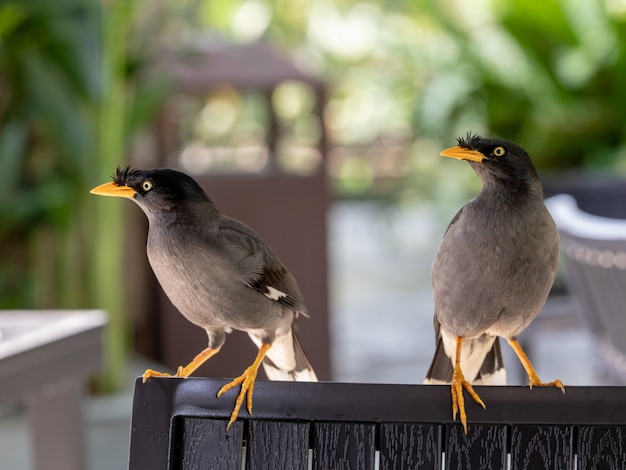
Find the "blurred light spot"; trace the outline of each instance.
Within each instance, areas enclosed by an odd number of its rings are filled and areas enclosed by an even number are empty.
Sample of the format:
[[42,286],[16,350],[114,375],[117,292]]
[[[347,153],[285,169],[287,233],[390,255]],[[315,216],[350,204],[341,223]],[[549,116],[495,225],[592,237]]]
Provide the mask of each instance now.
[[179,159],[181,167],[186,171],[193,174],[201,174],[207,172],[211,166],[211,156],[209,150],[204,145],[197,143],[191,143],[184,148],[180,155]]
[[226,88],[215,93],[210,96],[201,112],[197,125],[196,130],[203,138],[212,138],[226,134],[233,126],[237,118],[240,101],[238,93],[234,89]]
[[313,73],[322,74],[326,71],[326,58],[320,51],[309,44],[306,44],[292,52],[291,57],[297,67],[301,68],[302,70],[306,70]]
[[380,134],[381,143],[386,146],[394,146],[407,143],[412,139],[413,132],[409,123],[404,120],[393,120]]
[[619,18],[626,16],[626,0],[604,0],[604,4],[608,13]]
[[259,144],[257,145],[242,145],[236,148],[235,155],[235,159],[238,169],[245,172],[255,173],[263,170],[267,166],[269,159],[269,153],[266,146]]
[[537,77],[533,77],[533,71],[524,52],[516,41],[510,36],[497,28],[483,27],[476,30],[473,38],[475,43],[475,49],[479,52],[483,59],[490,67],[490,69],[499,75],[501,80],[513,87],[521,87],[533,79],[537,80]]
[[253,141],[260,141],[264,140],[266,133],[264,126],[259,122],[250,120],[238,123],[233,129],[232,135],[233,141],[241,143]]
[[270,9],[265,2],[258,0],[246,0],[239,8],[235,14],[232,21],[232,27],[234,35],[240,40],[252,42],[260,38],[268,27],[272,16]]
[[331,53],[347,59],[356,59],[361,58],[368,54],[378,42],[379,32],[379,23],[381,16],[380,9],[375,5],[367,3],[360,3],[356,5],[343,17],[334,4],[330,2],[315,2],[311,8],[309,16],[308,34],[311,41]]
[[438,130],[442,124],[450,119],[457,106],[475,86],[469,71],[465,74],[455,73],[442,73],[431,81],[425,88],[423,93],[421,111],[423,123],[428,128],[425,130]]
[[626,270],[626,253],[622,252],[619,252],[615,257],[615,265],[617,269],[622,270]]
[[279,146],[278,154],[281,167],[288,172],[305,175],[309,175],[317,172],[321,165],[322,158],[318,149],[310,146],[300,146],[287,144]]
[[584,258],[585,262],[591,266],[597,266],[599,263],[600,254],[599,250],[595,249],[587,249],[585,253]]
[[277,87],[272,95],[272,103],[278,116],[285,120],[294,120],[298,115],[311,112],[313,108],[315,99],[312,91],[310,87],[301,83],[293,81],[285,81]]
[[601,267],[608,269],[612,267],[615,263],[615,257],[613,253],[609,251],[604,251],[600,253],[599,259],[599,263]]
[[346,149],[334,148],[329,155],[328,173],[335,181],[340,186],[340,190],[345,191],[352,194],[364,192],[371,188],[374,180],[374,171],[369,162],[357,154],[353,153]]
[[560,81],[569,86],[574,87],[581,87],[586,84],[591,77],[595,70],[594,64],[587,58],[585,52],[579,49],[574,49],[563,52],[557,57],[555,71]]
[[299,118],[294,125],[294,135],[300,142],[307,143],[314,143],[319,141],[322,131],[322,125],[317,115],[309,114]]

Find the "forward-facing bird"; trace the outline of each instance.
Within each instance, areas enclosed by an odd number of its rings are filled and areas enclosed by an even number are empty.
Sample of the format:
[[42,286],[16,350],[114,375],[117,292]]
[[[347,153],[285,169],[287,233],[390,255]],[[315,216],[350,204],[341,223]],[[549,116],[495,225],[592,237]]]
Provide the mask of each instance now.
[[470,384],[505,384],[506,378],[498,336],[506,339],[519,358],[529,377],[530,386],[555,386],[565,392],[561,380],[545,383],[541,381],[518,341],[518,336],[534,319],[544,304],[555,278],[559,256],[559,239],[557,229],[544,203],[542,187],[529,155],[515,143],[468,134],[466,138],[458,138],[458,146],[444,150],[440,155],[467,161],[480,178],[483,186],[481,191],[458,212],[448,227],[432,267],[432,280],[435,308],[436,351],[424,383],[451,383],[453,420],[458,412],[466,434],[467,426],[463,388],[482,406],[486,406]]
[[[129,198],[139,205],[149,220],[147,257],[159,283],[175,307],[191,322],[205,330],[208,336],[208,347],[202,351],[186,366],[180,366],[174,376],[186,378],[207,360],[218,353],[225,340],[225,334],[233,329],[245,331],[259,348],[255,361],[237,378],[223,387],[217,397],[234,387],[242,385],[228,426],[236,420],[245,397],[251,415],[254,384],[261,363],[270,380],[317,381],[316,376],[304,353],[292,324],[299,315],[309,316],[295,279],[255,231],[243,223],[221,214],[196,181],[184,173],[170,169],[139,170],[118,168],[111,181],[92,189],[93,194]],[[144,383],[148,378],[171,375],[149,369],[143,375]]]

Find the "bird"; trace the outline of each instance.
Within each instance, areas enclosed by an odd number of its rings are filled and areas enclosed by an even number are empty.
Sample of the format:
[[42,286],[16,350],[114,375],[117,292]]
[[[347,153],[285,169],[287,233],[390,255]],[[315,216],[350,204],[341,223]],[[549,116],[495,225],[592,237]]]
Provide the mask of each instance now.
[[436,337],[436,350],[424,384],[451,384],[453,421],[459,416],[466,435],[468,430],[463,389],[482,407],[487,407],[471,384],[505,385],[506,377],[499,338],[504,338],[513,349],[528,375],[530,386],[555,386],[565,393],[565,388],[561,380],[542,382],[518,340],[518,336],[533,320],[544,305],[555,278],[559,259],[559,237],[556,226],[544,203],[542,186],[533,163],[525,150],[511,141],[485,138],[469,132],[465,137],[457,138],[457,146],[442,150],[441,156],[467,161],[483,183],[479,193],[462,207],[449,224],[432,265],[431,274],[434,302],[434,326]]
[[[172,303],[186,319],[206,331],[209,344],[186,365],[178,367],[175,377],[187,377],[206,361],[218,353],[225,341],[225,334],[235,330],[246,332],[259,349],[254,361],[241,375],[222,387],[218,393],[218,398],[231,389],[241,385],[227,429],[236,421],[244,399],[251,416],[254,385],[261,363],[269,380],[302,381],[317,381],[316,375],[303,350],[295,329],[294,320],[300,316],[309,317],[308,312],[296,280],[270,248],[252,228],[242,222],[221,213],[195,180],[181,171],[165,168],[143,170],[117,167],[111,181],[91,189],[91,194],[128,198],[137,204],[147,217],[149,223],[146,252],[149,263],[161,287]],[[163,377],[171,374],[148,369],[143,375],[143,383],[153,377]]]

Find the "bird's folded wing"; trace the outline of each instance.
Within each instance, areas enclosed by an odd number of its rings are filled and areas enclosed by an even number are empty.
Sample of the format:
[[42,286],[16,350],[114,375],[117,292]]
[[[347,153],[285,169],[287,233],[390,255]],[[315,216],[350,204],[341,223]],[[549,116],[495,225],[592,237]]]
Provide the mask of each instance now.
[[274,253],[255,231],[246,225],[236,220],[224,217],[225,221],[219,228],[219,237],[226,242],[222,245],[233,251],[231,259],[237,260],[240,273],[245,284],[266,297],[277,302],[282,305],[304,315],[308,314],[303,298],[294,278]]

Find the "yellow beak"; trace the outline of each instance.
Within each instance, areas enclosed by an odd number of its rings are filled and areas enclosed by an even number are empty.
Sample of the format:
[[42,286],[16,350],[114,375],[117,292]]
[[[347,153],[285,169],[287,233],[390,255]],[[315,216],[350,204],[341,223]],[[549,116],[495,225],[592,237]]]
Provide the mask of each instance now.
[[463,160],[467,160],[477,162],[482,162],[486,158],[485,155],[478,151],[472,150],[458,146],[456,146],[444,150],[439,154],[442,156]]
[[113,182],[109,182],[98,186],[94,188],[89,192],[92,194],[116,197],[133,198],[136,193],[134,189],[128,186],[118,186]]

